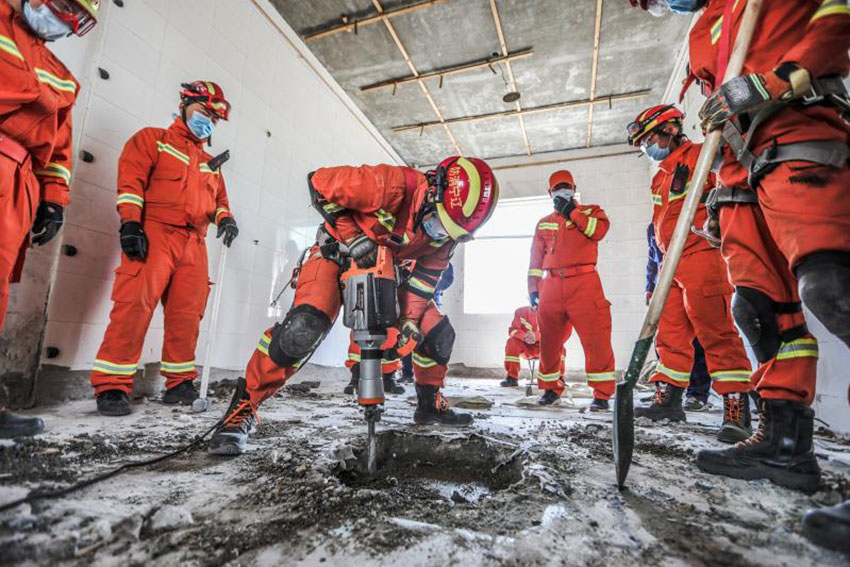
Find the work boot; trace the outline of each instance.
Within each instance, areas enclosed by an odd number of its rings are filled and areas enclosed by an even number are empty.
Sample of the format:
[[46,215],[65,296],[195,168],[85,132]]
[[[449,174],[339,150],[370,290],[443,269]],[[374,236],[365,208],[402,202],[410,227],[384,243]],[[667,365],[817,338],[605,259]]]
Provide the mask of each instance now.
[[359,364],[355,364],[351,369],[351,377],[350,381],[347,386],[346,385],[343,391],[347,395],[355,394],[359,383],[360,374],[359,369]]
[[96,401],[98,411],[101,415],[108,416],[123,416],[131,413],[130,402],[128,395],[122,390],[112,389],[103,391],[97,396]]
[[592,402],[589,407],[590,412],[597,412],[608,411],[610,408],[609,401],[598,398],[593,398]]
[[684,410],[687,412],[705,412],[711,407],[708,401],[703,401],[698,398],[694,396],[688,396],[684,404]]
[[383,384],[384,392],[387,393],[400,395],[405,393],[405,388],[397,384],[394,379],[395,373],[391,372],[389,373],[383,373]]
[[538,399],[538,405],[552,405],[560,401],[560,395],[554,390],[545,390],[543,394]]
[[504,379],[504,380],[500,382],[500,386],[503,387],[518,387],[518,379],[509,376]]
[[414,377],[413,374],[408,374],[402,373],[399,383],[411,383],[411,385],[414,381]]
[[8,439],[12,439],[20,437],[33,436],[39,433],[43,430],[44,426],[43,419],[36,417],[23,417],[6,410],[0,410],[0,438]]
[[446,400],[437,387],[417,384],[415,387],[417,395],[417,408],[414,413],[414,422],[421,425],[432,424],[465,426],[473,422],[472,414],[456,412],[450,409]]
[[167,404],[191,405],[195,400],[199,398],[199,394],[195,387],[193,380],[184,380],[174,387],[166,390],[162,398],[162,403]]
[[250,431],[257,416],[256,408],[250,400],[245,379],[240,377],[237,381],[236,388],[229,407],[221,423],[211,438],[208,447],[208,453],[215,455],[232,456],[240,455],[244,452]]
[[682,398],[685,388],[675,386],[671,384],[663,382],[655,382],[656,389],[652,404],[648,407],[642,408],[635,408],[634,413],[634,418],[646,417],[653,421],[659,421],[665,419],[672,421],[686,421],[686,416],[682,406]]
[[697,453],[696,464],[702,471],[747,480],[766,478],[778,485],[810,493],[816,491],[820,482],[820,470],[814,454],[812,441],[814,411],[799,403],[786,400],[762,400],[759,427],[750,438],[730,448],[719,450],[703,450]]
[[745,393],[732,393],[724,395],[724,417],[722,426],[718,433],[717,438],[719,442],[731,444],[743,441],[750,437],[752,433],[750,409],[749,404],[749,396]]
[[804,536],[817,545],[846,554],[850,556],[850,499],[835,506],[811,510],[807,511],[802,520],[802,532]]

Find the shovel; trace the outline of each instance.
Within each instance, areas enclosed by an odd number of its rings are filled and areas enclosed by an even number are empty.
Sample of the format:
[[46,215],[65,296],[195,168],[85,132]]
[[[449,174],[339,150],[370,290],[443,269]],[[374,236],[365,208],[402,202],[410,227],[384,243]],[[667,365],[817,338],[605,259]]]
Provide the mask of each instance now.
[[[662,311],[672,284],[673,277],[683,252],[713,161],[721,140],[721,130],[715,130],[707,134],[697,162],[687,197],[680,215],[647,312],[627,370],[622,380],[617,385],[613,421],[613,447],[618,488],[623,491],[631,463],[634,446],[634,411],[633,392],[648,353],[652,345]],[[723,83],[740,75],[761,10],[763,0],[748,0]]]

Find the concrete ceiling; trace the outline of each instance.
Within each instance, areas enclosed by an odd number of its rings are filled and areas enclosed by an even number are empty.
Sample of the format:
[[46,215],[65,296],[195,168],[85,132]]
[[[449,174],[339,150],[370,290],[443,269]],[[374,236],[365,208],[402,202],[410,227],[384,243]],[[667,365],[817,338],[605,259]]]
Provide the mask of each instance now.
[[[487,67],[452,75],[423,81],[434,106],[418,82],[364,92],[361,86],[411,76],[412,72],[384,21],[358,26],[356,34],[349,31],[310,40],[306,44],[407,162],[414,165],[432,164],[460,150],[464,155],[488,158],[617,144],[625,141],[625,125],[643,108],[661,99],[690,19],[672,16],[658,19],[629,6],[626,0],[603,0],[595,94],[597,100],[613,95],[650,91],[645,97],[594,104],[591,138],[588,142],[588,105],[517,116],[510,116],[395,132],[394,127],[515,110],[516,104],[502,102],[509,76],[506,63],[493,64],[496,74]],[[388,19],[415,70],[421,74],[504,54],[493,10],[499,15],[507,52],[533,49],[532,56],[510,61],[522,109],[590,99],[591,91],[597,0],[444,0]],[[385,12],[420,3],[424,0],[270,0],[288,22],[306,40],[311,34],[342,25],[343,15],[354,21],[377,15],[379,6]]]

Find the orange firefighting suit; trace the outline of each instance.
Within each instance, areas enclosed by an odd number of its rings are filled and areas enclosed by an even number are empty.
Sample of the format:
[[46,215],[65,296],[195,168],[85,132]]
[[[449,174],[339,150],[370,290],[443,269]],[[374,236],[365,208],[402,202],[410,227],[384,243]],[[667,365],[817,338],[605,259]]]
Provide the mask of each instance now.
[[157,304],[162,301],[164,312],[164,339],[160,372],[166,379],[166,388],[173,388],[183,381],[197,378],[194,358],[199,329],[209,291],[208,269],[205,236],[209,223],[231,216],[224,179],[219,171],[212,171],[207,164],[212,157],[202,149],[202,142],[191,134],[182,119],[178,118],[168,129],[146,128],[139,131],[127,142],[119,159],[117,208],[122,222],[141,222],[148,240],[148,255],[144,261],[132,260],[122,253],[121,262],[117,269],[111,297],[114,303],[107,329],[92,370],[91,379],[96,395],[105,390],[118,389],[130,393],[150,321]]
[[[520,358],[524,357],[528,359],[539,358],[540,344],[540,333],[538,323],[537,310],[527,306],[516,309],[513,319],[508,330],[509,336],[505,346],[505,357],[504,361],[507,377],[517,379],[520,371]],[[535,340],[531,345],[525,341],[529,333],[533,333]],[[559,376],[563,377],[564,371],[563,349],[562,350],[560,372]],[[573,329],[570,324],[567,334],[567,340]]]
[[599,276],[596,270],[598,241],[607,233],[610,223],[603,210],[597,205],[579,205],[571,212],[569,220],[556,211],[540,220],[533,237],[528,277],[528,293],[539,292],[538,316],[541,338],[539,388],[555,390],[560,396],[564,389],[564,384],[560,377],[561,353],[570,331],[570,324],[575,327],[585,354],[587,379],[597,399],[608,400],[615,390],[615,364],[611,341],[611,326],[610,303],[605,297]]
[[[449,262],[456,244],[449,238],[435,242],[421,230],[413,231],[414,216],[423,204],[427,182],[423,174],[411,168],[386,165],[321,168],[311,178],[314,204],[321,209],[325,222],[322,228],[338,242],[344,242],[360,234],[365,234],[374,241],[391,249],[397,262],[416,260],[413,270],[399,291],[401,318],[416,322],[423,337],[412,351],[416,384],[442,387],[454,332],[447,317],[442,315],[432,299],[440,275]],[[279,355],[279,338],[299,334],[305,321],[322,326],[323,334],[329,330],[341,307],[340,280],[341,267],[334,261],[324,257],[321,247],[314,245],[299,272],[293,307],[282,323],[264,332],[247,368],[247,386],[251,401],[255,407],[272,395],[297,371],[309,354],[298,360],[287,360],[285,354]],[[317,346],[323,336],[312,345],[311,351]]]
[[[693,340],[696,335],[704,349],[713,387],[718,394],[749,391],[751,368],[741,340],[734,326],[730,305],[732,287],[729,283],[725,264],[719,251],[711,247],[705,239],[690,232],[659,322],[656,343],[659,361],[650,382],[666,382],[685,389],[689,384],[694,358]],[[686,142],[661,162],[652,182],[653,221],[658,246],[665,255],[687,194],[690,182],[702,145]],[[700,204],[693,226],[702,227],[707,217],[706,205]],[[706,185],[714,185],[714,179],[712,175]]]
[[[401,368],[401,359],[398,352],[394,347],[398,341],[399,334],[397,328],[391,328],[387,330],[387,340],[380,346],[383,351],[382,361],[382,374],[394,373]],[[361,362],[361,348],[353,339],[353,332],[351,333],[347,359],[345,363],[346,368],[350,369]]]
[[[815,391],[818,345],[806,329],[794,271],[809,254],[825,251],[850,252],[850,167],[834,168],[804,161],[783,162],[766,174],[756,188],[759,204],[727,204],[720,208],[721,249],[737,294],[764,295],[772,301],[782,339],[777,353],[761,363],[752,379],[762,397],[811,404]],[[766,0],[741,74],[768,73],[784,62],[793,62],[808,70],[813,78],[845,74],[850,66],[850,9],[844,1],[789,0]],[[792,103],[769,118],[753,135],[750,151],[758,157],[770,146],[809,141],[850,141],[850,129],[835,108],[822,104],[808,106]],[[718,67],[727,64],[720,57],[721,46],[733,45],[746,2],[739,2],[732,13],[733,27],[723,21],[727,2],[716,0],[710,3],[690,33],[690,69],[711,91],[720,83]],[[723,149],[723,164],[719,174],[719,186],[749,189],[746,168],[739,164],[728,146]]]
[[10,280],[26,249],[27,236],[32,225],[40,202],[51,202],[65,207],[68,203],[72,161],[72,109],[80,86],[73,76],[46,46],[44,41],[33,35],[7,2],[0,2],[0,217],[0,330],[8,303]]

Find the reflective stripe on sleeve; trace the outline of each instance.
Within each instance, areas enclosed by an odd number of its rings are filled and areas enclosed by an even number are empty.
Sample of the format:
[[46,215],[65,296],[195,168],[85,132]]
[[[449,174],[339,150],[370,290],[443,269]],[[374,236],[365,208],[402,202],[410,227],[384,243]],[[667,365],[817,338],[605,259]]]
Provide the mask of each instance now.
[[584,234],[589,237],[592,237],[595,232],[597,227],[598,221],[595,217],[588,217],[588,223],[585,230],[584,229]]
[[71,173],[69,169],[55,162],[50,162],[43,168],[34,170],[35,175],[41,177],[52,177],[60,179],[65,182],[66,185],[70,185],[71,179]]
[[131,193],[120,193],[118,196],[117,203],[118,205],[125,204],[130,204],[135,205],[141,208],[145,207],[144,206],[144,199],[142,196]]
[[531,277],[543,277],[544,273],[544,270],[540,269],[533,268],[528,270],[528,276]]

